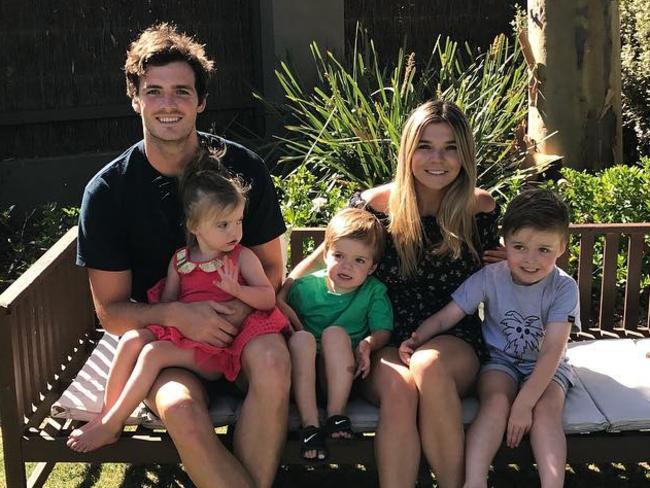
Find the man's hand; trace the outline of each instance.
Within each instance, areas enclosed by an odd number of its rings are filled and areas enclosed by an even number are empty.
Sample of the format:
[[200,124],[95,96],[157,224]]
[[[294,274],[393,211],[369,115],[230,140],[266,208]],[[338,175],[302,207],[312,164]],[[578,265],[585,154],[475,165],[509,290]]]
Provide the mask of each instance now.
[[506,434],[506,443],[508,447],[513,448],[517,447],[526,433],[528,433],[532,425],[532,407],[519,402],[516,399],[511,408]]
[[220,280],[215,280],[213,284],[234,297],[238,297],[240,292],[240,285],[238,280],[239,272],[238,266],[230,257],[226,256],[222,266],[216,270],[220,276]]
[[222,317],[224,315],[229,317],[235,314],[233,308],[228,304],[211,301],[187,303],[175,302],[174,313],[169,323],[179,329],[185,337],[194,341],[203,343],[218,347],[227,347],[238,333],[238,328]]
[[398,353],[401,361],[406,365],[410,365],[410,361],[411,357],[419,345],[419,341],[416,332],[413,332],[410,338],[402,342],[399,348]]
[[360,342],[355,350],[355,355],[357,366],[354,377],[360,377],[364,380],[370,372],[371,363],[370,358],[371,352],[371,347],[367,340],[364,339]]

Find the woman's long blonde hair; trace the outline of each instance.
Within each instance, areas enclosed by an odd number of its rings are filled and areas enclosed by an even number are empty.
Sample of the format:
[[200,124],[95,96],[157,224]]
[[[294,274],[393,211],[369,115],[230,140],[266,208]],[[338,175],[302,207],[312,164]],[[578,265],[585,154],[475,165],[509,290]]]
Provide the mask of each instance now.
[[428,243],[429,237],[425,235],[422,226],[411,161],[426,126],[433,123],[447,123],[453,132],[461,165],[460,174],[445,190],[436,217],[442,236],[442,242],[430,250],[439,255],[451,255],[454,260],[461,256],[462,245],[466,244],[475,258],[480,259],[474,243],[475,225],[474,220],[475,198],[474,192],[477,176],[474,139],[467,120],[461,109],[452,102],[442,101],[429,101],[417,107],[411,114],[406,122],[402,133],[394,184],[389,197],[388,207],[390,218],[389,230],[396,248],[400,261],[400,274],[404,277],[412,277],[415,273],[419,259]]

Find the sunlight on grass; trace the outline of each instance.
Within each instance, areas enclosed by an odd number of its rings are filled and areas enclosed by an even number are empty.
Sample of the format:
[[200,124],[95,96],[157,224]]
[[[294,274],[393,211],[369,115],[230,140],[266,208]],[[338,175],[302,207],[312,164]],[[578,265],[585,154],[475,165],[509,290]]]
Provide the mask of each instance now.
[[[179,465],[154,465],[59,463],[52,472],[44,488],[172,488],[190,488],[194,486],[186,474]],[[292,467],[279,471],[276,485],[289,488],[309,486],[316,488],[338,486],[355,486],[359,488],[369,488],[377,483],[376,472],[363,466],[350,467],[342,466],[335,469]],[[646,486],[650,478],[650,463],[626,465],[615,463],[598,465],[594,464],[575,466],[567,466],[567,484],[575,488],[590,488],[594,486],[626,486],[638,488]],[[504,469],[491,470],[490,479],[494,485],[505,488],[530,485],[537,483],[537,473],[534,466],[511,465]],[[0,463],[0,488],[6,488],[4,464]],[[0,461],[4,459],[3,454],[2,438],[0,434]],[[28,466],[28,472],[34,467],[34,463]]]

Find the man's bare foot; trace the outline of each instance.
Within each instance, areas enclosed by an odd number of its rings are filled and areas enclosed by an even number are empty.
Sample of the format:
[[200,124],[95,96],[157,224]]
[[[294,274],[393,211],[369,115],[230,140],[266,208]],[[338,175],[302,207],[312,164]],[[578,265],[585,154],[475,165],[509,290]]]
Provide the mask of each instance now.
[[68,438],[67,443],[68,447],[77,452],[87,452],[95,450],[101,447],[115,442],[118,440],[121,430],[121,426],[116,429],[110,425],[102,421],[101,417],[98,418],[73,431]]

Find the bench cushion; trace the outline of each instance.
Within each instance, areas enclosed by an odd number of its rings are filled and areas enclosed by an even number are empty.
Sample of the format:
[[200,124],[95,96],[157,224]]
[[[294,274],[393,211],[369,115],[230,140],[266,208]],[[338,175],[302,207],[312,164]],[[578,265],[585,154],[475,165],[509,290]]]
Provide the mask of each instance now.
[[[567,434],[604,431],[609,425],[607,420],[597,407],[582,383],[579,381],[569,392],[563,413],[563,419],[564,429]],[[378,410],[375,406],[360,398],[354,398],[348,403],[347,413],[352,422],[354,432],[374,432],[378,421]],[[478,411],[479,404],[476,398],[470,397],[463,401],[463,422],[467,427],[475,417]],[[289,429],[296,430],[300,425],[298,413],[294,405],[292,405],[289,421]],[[325,411],[320,412],[321,419],[325,419]]]
[[602,339],[593,341],[578,342],[569,345],[568,356],[571,364],[598,408],[609,422],[608,431],[638,430],[650,428],[650,360],[645,354],[650,348],[650,340],[635,341],[631,339]]
[[[615,339],[570,343],[567,355],[577,374],[578,382],[569,392],[563,415],[565,433],[576,433],[602,431],[606,429],[614,431],[650,428],[650,359],[645,356],[650,350],[650,340]],[[51,416],[86,421],[91,420],[100,412],[107,376],[118,342],[117,336],[105,333],[86,363],[68,388],[52,407]],[[349,402],[348,410],[355,432],[373,432],[378,419],[378,409],[360,398],[354,398]],[[227,394],[218,396],[211,404],[210,413],[216,427],[235,423],[241,404],[241,398]],[[160,421],[142,403],[129,418],[129,424],[142,424],[151,428],[163,427]],[[463,401],[464,421],[466,425],[472,421],[478,409],[478,401],[472,397]],[[291,429],[299,428],[299,420],[296,409],[292,406],[289,423]]]

